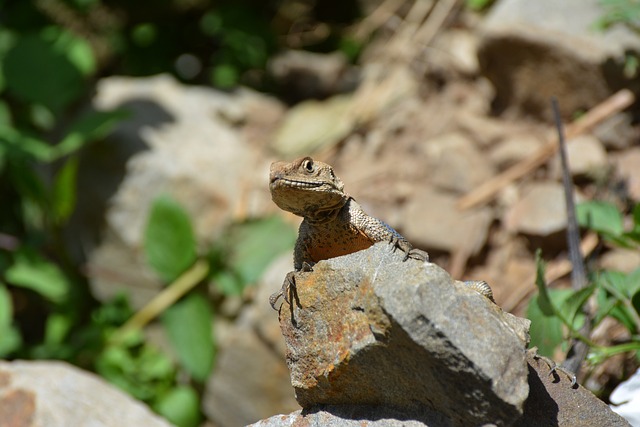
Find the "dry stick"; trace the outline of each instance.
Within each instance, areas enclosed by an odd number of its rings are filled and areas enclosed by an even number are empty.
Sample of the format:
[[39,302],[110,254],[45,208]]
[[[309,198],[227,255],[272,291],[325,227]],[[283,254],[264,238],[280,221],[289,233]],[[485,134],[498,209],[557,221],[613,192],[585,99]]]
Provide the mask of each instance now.
[[[571,277],[572,289],[578,291],[586,287],[588,282],[586,269],[580,249],[580,242],[579,229],[576,216],[575,208],[573,182],[570,175],[566,145],[557,99],[554,97],[552,100],[552,106],[558,134],[558,141],[561,164],[567,216],[567,240],[569,252],[569,257],[572,267]],[[588,345],[584,342],[574,338],[562,367],[577,374],[581,364],[585,358],[589,349]],[[589,316],[586,316],[584,323],[579,332],[582,336],[586,337],[590,336],[591,328]]]
[[397,11],[405,2],[405,0],[387,0],[382,3],[368,16],[363,19],[357,27],[354,34],[354,38],[361,41],[365,39],[378,28],[385,24]]
[[431,42],[443,25],[457,4],[459,0],[439,0],[434,6],[428,18],[418,30],[415,38],[417,42],[423,45],[427,45]]
[[[494,197],[496,193],[513,181],[529,173],[544,163],[556,153],[558,141],[557,136],[531,157],[520,162],[496,176],[459,199],[457,205],[459,209],[464,210],[489,201]],[[635,102],[633,93],[627,89],[622,89],[589,111],[579,119],[568,126],[566,130],[566,138],[569,140],[589,130],[614,114],[620,112]]]
[[140,329],[160,314],[204,279],[208,273],[209,269],[208,263],[202,260],[198,260],[193,266],[179,277],[171,284],[155,297],[140,310],[133,315],[129,320],[114,333],[111,339],[111,343],[116,343],[125,338],[128,333],[134,330]]
[[[535,273],[531,277],[524,281],[523,286],[519,287],[509,294],[508,299],[501,304],[504,311],[508,312],[512,311],[532,294],[536,290],[535,281]],[[550,262],[545,270],[545,283],[550,284],[555,281],[564,276],[572,271],[572,267],[571,263],[567,258]],[[598,236],[594,233],[588,233],[583,240],[580,246],[581,253],[588,255],[595,249],[598,244]]]

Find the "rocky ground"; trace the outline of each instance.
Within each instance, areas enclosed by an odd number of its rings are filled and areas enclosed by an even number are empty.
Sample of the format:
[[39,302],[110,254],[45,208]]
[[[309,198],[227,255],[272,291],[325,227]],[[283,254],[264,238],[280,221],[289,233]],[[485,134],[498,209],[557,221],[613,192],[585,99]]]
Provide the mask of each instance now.
[[[139,79],[111,77],[100,82],[95,99],[96,109],[127,107],[134,115],[106,142],[92,146],[81,164],[80,208],[69,239],[78,242],[77,251],[88,251],[88,270],[96,297],[105,301],[125,287],[135,307],[142,307],[160,288],[141,256],[142,232],[151,200],[159,193],[171,193],[191,213],[202,248],[212,243],[229,223],[272,214],[283,215],[294,226],[299,219],[286,216],[271,203],[267,185],[269,163],[306,154],[333,165],[348,191],[371,214],[388,222],[455,278],[487,280],[493,289],[496,301],[505,311],[524,317],[527,303],[534,290],[534,251],[541,247],[553,286],[568,286],[565,237],[566,218],[558,157],[548,147],[556,135],[551,121],[550,96],[557,96],[566,124],[581,116],[594,120],[589,128],[570,139],[568,147],[577,200],[602,199],[613,201],[622,209],[640,201],[640,129],[637,124],[639,110],[630,93],[638,90],[640,78],[625,66],[625,54],[640,51],[640,37],[620,26],[603,33],[592,29],[602,11],[596,0],[545,1],[501,0],[483,17],[439,1],[433,11],[412,7],[398,20],[381,8],[371,14],[357,30],[377,34],[357,65],[351,65],[339,55],[320,55],[294,51],[283,53],[269,67],[274,79],[298,104],[288,105],[278,98],[243,89],[227,94],[208,88],[184,86],[167,75]],[[204,411],[211,426],[238,426],[298,409],[284,357],[285,347],[276,315],[267,302],[291,267],[290,252],[275,260],[254,288],[225,302],[215,323],[219,352],[215,370],[207,385]],[[640,265],[640,253],[599,245],[596,266],[631,272]],[[629,361],[615,359],[589,374],[592,388],[602,387],[611,378],[619,378]],[[621,332],[615,324],[597,333],[603,342]],[[516,175],[493,187],[494,179],[508,171]],[[584,238],[584,250],[594,251],[595,241]],[[588,115],[597,106],[601,116]],[[529,163],[538,155],[539,165]]]

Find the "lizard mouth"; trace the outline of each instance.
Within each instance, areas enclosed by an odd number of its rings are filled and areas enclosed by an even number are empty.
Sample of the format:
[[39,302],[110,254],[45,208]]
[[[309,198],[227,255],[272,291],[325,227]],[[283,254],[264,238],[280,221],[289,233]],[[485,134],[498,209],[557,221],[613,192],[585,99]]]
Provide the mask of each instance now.
[[323,182],[306,181],[286,179],[286,178],[275,177],[271,182],[270,186],[273,188],[284,187],[290,187],[303,189],[312,188],[316,188],[321,186],[327,183]]

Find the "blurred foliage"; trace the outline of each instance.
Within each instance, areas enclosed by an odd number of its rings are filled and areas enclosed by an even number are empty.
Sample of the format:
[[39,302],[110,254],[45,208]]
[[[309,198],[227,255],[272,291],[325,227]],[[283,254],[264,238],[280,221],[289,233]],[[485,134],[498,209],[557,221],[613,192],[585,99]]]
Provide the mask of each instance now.
[[[587,359],[592,365],[598,365],[614,355],[628,352],[635,355],[636,362],[640,364],[640,287],[640,268],[628,273],[605,270],[592,274],[589,285],[581,290],[557,289],[548,289],[544,279],[544,265],[538,252],[537,257],[538,272],[536,282],[538,289],[538,295],[530,301],[526,316],[532,320],[531,331],[531,343],[537,347],[542,355],[552,357],[558,347],[567,344],[570,338],[576,338],[589,344],[590,352]],[[609,246],[640,250],[640,204],[636,205],[631,213],[633,225],[629,230],[625,230],[623,214],[611,202],[591,201],[577,205],[577,217],[581,226],[596,231]],[[628,331],[628,339],[611,345],[601,345],[592,341],[590,337],[584,336],[579,332],[585,321],[591,322],[591,330],[595,330],[605,318],[611,318]],[[585,315],[585,305],[591,300],[588,319]]]
[[465,0],[465,6],[470,9],[476,11],[483,11],[488,9],[492,6],[495,1],[496,0]]
[[[263,88],[267,85],[264,72],[268,59],[284,47],[326,52],[344,49],[350,58],[354,51],[353,41],[346,36],[344,29],[356,21],[361,13],[355,0],[342,1],[258,0],[165,0],[161,1],[143,0],[132,2],[121,0],[34,0],[34,1],[4,1],[2,21],[4,35],[0,35],[0,52],[8,45],[18,44],[11,57],[16,66],[8,67],[15,86],[25,94],[35,93],[40,89],[63,92],[46,96],[52,103],[61,103],[83,91],[82,76],[112,74],[142,76],[169,72],[186,82],[214,85],[223,88],[229,88],[241,83]],[[47,65],[58,73],[41,73],[44,67],[20,68],[20,52],[27,53],[35,49],[48,53],[32,60],[32,65]],[[42,49],[54,38],[58,39],[51,49]],[[53,79],[59,84],[50,85]]]
[[640,31],[640,0],[600,0],[600,3],[605,12],[598,22],[596,24],[599,28],[606,29],[616,24],[624,24],[636,31]]
[[[296,231],[277,218],[254,219],[231,225],[218,242],[208,248],[197,248],[191,219],[177,202],[164,195],[153,202],[144,235],[144,250],[149,266],[165,286],[160,296],[171,299],[158,313],[146,307],[133,311],[124,294],[102,304],[91,295],[82,257],[73,252],[65,239],[78,207],[78,184],[81,154],[92,142],[103,140],[128,113],[124,111],[95,111],[90,104],[98,79],[108,75],[144,76],[167,72],[188,83],[230,88],[241,83],[268,90],[265,68],[269,59],[281,49],[292,48],[323,52],[342,50],[353,60],[361,48],[344,32],[361,14],[355,1],[339,1],[174,0],[129,2],[121,0],[0,0],[0,259],[0,357],[8,359],[61,359],[95,372],[146,403],[180,427],[198,426],[203,420],[200,401],[206,379],[215,365],[216,345],[213,329],[217,307],[227,298],[245,295],[245,289],[256,281],[274,257],[292,247]],[[173,351],[169,355],[144,334],[143,325],[155,319],[164,332]],[[190,275],[194,267],[206,263],[207,273],[201,277]],[[145,314],[144,322],[136,323]]]

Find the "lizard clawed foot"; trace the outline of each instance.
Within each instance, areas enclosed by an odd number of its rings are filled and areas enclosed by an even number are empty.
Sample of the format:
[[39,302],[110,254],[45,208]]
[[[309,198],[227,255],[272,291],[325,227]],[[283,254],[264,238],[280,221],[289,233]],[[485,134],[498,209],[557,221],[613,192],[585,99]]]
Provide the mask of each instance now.
[[[274,310],[277,310],[275,306],[278,299],[282,297],[287,304],[291,305],[291,297],[293,296],[297,300],[296,290],[295,275],[296,271],[292,271],[287,274],[285,278],[282,286],[280,290],[269,297],[269,302],[271,306]],[[303,262],[301,269],[298,271],[308,272],[313,271],[312,267],[308,262]]]
[[571,381],[571,388],[575,387],[577,383],[577,379],[574,373],[569,371],[561,366],[556,364],[556,362],[548,358],[537,353],[537,347],[531,347],[533,348],[526,350],[531,354],[533,358],[537,360],[541,360],[547,364],[550,369],[549,375],[557,375],[557,371],[564,373]]
[[295,272],[289,272],[286,276],[280,290],[269,297],[269,302],[271,306],[274,310],[277,310],[275,305],[277,301],[280,297],[283,297],[284,301],[290,304],[290,296],[292,292],[295,292]]
[[423,250],[415,248],[407,241],[397,236],[392,236],[389,242],[392,246],[394,251],[398,249],[402,250],[405,254],[403,261],[405,261],[410,258],[425,262],[429,262],[429,256],[427,252]]

